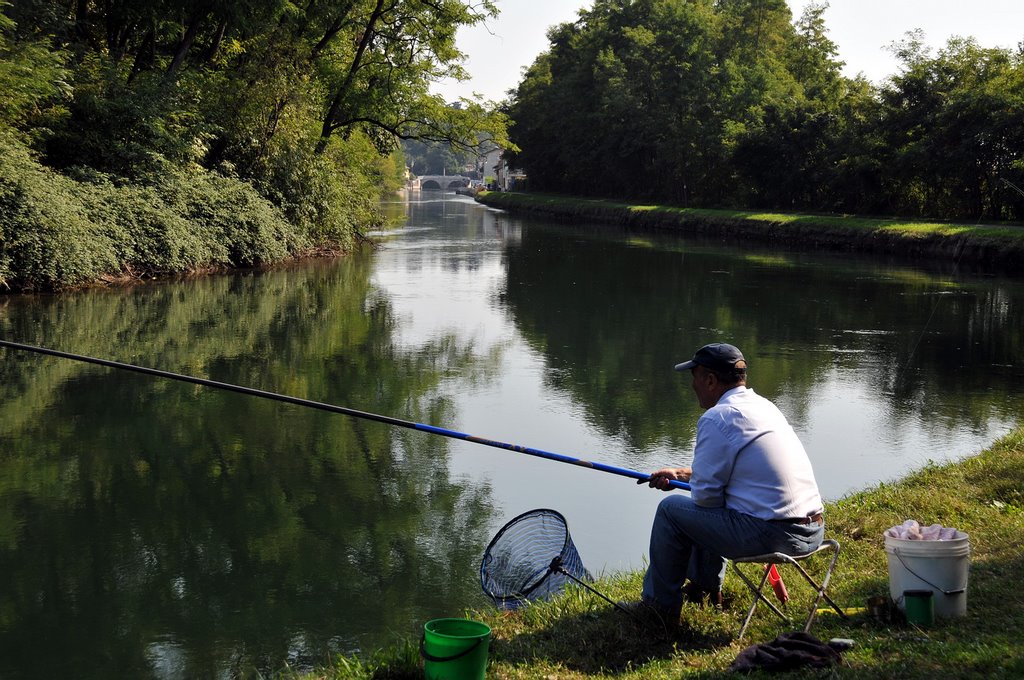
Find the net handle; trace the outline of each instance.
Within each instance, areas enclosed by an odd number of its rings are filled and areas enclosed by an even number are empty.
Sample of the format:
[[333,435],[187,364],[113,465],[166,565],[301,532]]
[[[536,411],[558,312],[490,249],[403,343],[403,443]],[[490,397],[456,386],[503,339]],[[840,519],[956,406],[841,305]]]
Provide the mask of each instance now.
[[548,569],[552,572],[556,572],[561,573],[577,584],[583,587],[592,593],[597,595],[612,605],[617,609],[625,613],[635,619],[640,620],[634,614],[616,602],[613,601],[605,595],[577,577],[572,574],[562,566],[562,559],[560,555],[553,559]]

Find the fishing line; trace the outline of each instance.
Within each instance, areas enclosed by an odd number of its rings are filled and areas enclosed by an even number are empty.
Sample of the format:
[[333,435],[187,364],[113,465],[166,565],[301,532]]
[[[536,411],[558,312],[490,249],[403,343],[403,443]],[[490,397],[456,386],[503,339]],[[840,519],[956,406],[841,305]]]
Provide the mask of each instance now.
[[936,296],[936,300],[931,309],[929,316],[917,337],[906,360],[898,371],[893,384],[893,394],[895,395],[905,370],[909,367],[910,363],[926,332],[942,300],[942,294]]
[[[0,347],[46,355],[164,378],[238,393],[344,415],[452,438],[501,449],[632,478],[640,482],[649,480],[651,476],[634,470],[581,459],[530,447],[502,442],[443,428],[292,396],[156,369],[65,352],[47,348],[0,340]],[[686,490],[690,489],[689,483],[670,481],[670,487]]]

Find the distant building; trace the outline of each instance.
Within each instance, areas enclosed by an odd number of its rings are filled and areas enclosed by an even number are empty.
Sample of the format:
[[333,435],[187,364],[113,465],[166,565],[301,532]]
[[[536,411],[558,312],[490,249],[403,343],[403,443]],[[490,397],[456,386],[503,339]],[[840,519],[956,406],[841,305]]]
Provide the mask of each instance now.
[[479,162],[482,167],[481,172],[489,189],[493,187],[501,191],[524,191],[527,186],[527,178],[524,172],[509,165],[502,149],[496,147],[482,154]]

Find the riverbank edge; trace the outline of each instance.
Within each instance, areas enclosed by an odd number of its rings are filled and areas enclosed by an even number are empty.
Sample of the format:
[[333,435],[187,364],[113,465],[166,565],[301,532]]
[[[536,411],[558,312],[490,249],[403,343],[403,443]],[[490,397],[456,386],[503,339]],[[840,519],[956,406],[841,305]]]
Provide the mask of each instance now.
[[883,253],[913,259],[942,260],[995,272],[1024,273],[1024,227],[1016,225],[982,225],[858,217],[849,215],[824,215],[716,209],[685,208],[545,194],[483,191],[475,199],[484,205],[517,214],[535,215],[575,223],[591,221],[614,224],[633,229],[674,231],[678,233],[790,246],[806,249]]
[[[832,598],[851,615],[847,622],[823,609],[810,632],[819,639],[844,638],[855,641],[835,671],[843,678],[1024,678],[1024,652],[1016,635],[1024,624],[1024,597],[1019,584],[1024,562],[1019,546],[1024,540],[1024,428],[1023,424],[974,456],[946,464],[929,463],[898,481],[882,483],[826,504],[827,536],[840,542],[841,554],[830,589]],[[724,612],[685,606],[679,633],[667,639],[640,628],[606,602],[582,590],[572,590],[548,602],[505,613],[490,609],[451,613],[487,623],[492,631],[487,677],[512,680],[542,678],[622,678],[656,680],[692,675],[702,678],[735,677],[726,670],[744,646],[768,641],[788,628],[767,611],[759,610],[744,641],[735,640],[750,597],[730,570],[724,590],[736,602]],[[971,553],[966,616],[939,621],[928,629],[870,618],[863,610],[868,597],[888,594],[888,570],[883,531],[910,518],[955,527],[970,534]],[[286,673],[288,677],[346,679],[423,677],[417,639],[412,639],[365,657],[346,657],[311,674]],[[602,575],[593,586],[612,600],[637,598],[643,572]],[[806,594],[807,586],[794,574],[783,573],[795,598]],[[820,671],[796,672],[793,677],[820,677]],[[789,609],[799,619],[802,604]]]

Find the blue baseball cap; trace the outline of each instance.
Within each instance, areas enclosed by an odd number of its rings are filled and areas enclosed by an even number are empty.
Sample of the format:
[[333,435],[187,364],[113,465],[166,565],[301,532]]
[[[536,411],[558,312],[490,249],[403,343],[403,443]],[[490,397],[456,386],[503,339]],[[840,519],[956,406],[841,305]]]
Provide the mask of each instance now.
[[745,370],[747,366],[745,359],[739,349],[732,345],[724,343],[713,343],[701,347],[690,360],[675,365],[675,371],[683,371],[691,369],[695,366],[700,365],[713,371],[722,372]]

